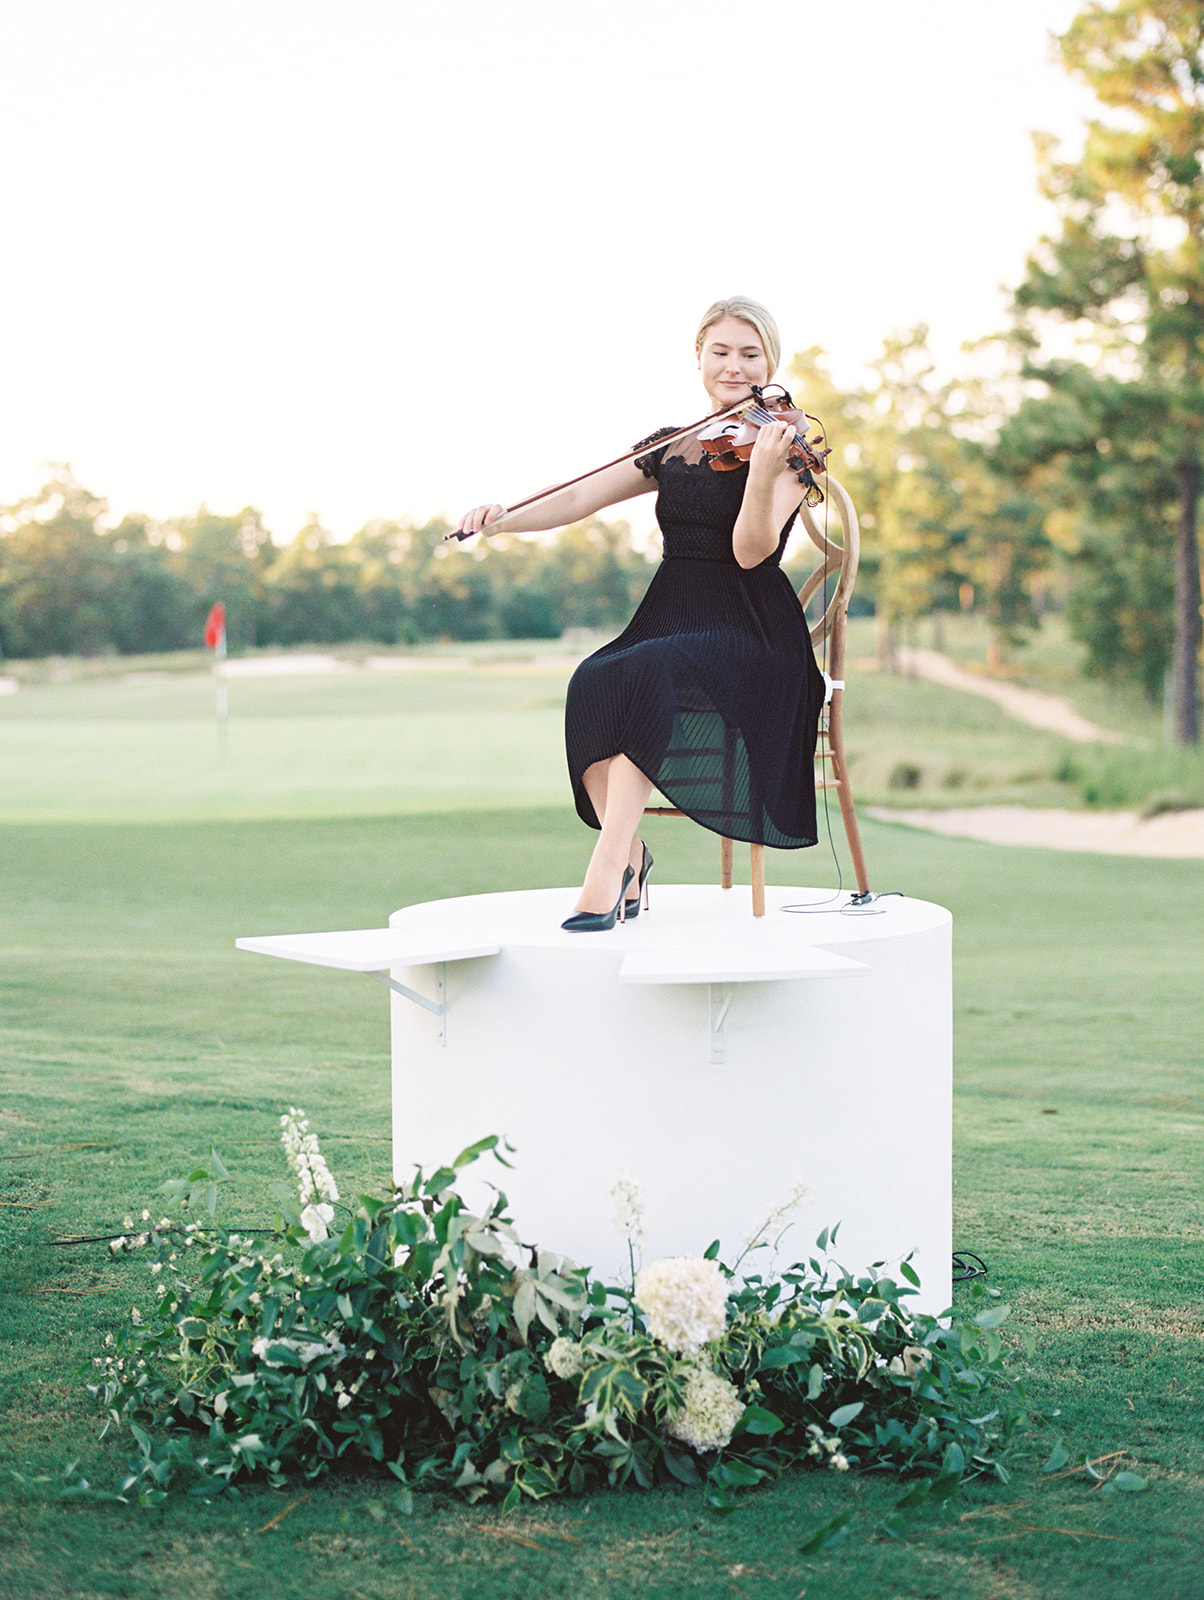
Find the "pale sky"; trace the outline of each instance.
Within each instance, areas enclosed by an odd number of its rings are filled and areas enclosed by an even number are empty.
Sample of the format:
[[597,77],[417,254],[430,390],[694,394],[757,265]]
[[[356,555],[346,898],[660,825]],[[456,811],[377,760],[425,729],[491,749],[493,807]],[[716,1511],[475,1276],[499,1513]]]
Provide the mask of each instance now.
[[[57,460],[113,508],[159,516],[257,505],[282,543],[314,513],[340,537],[375,517],[455,516],[478,500],[512,500],[611,458],[653,427],[704,413],[692,341],[699,314],[718,295],[750,293],[775,311],[787,354],[819,343],[840,377],[855,382],[887,334],[925,320],[942,363],[953,369],[961,342],[1002,326],[1004,294],[1051,217],[1037,197],[1030,131],[1047,128],[1073,142],[1092,103],[1049,59],[1048,32],[1067,27],[1078,0],[784,0],[756,6],[734,0],[512,0],[41,0],[5,8],[0,44],[0,504],[34,493]],[[645,500],[616,512],[640,525]]]

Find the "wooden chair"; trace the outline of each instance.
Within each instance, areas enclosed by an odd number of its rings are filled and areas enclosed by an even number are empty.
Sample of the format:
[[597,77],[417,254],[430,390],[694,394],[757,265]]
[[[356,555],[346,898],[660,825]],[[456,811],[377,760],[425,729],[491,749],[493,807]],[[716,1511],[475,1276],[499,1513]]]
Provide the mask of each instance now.
[[[839,543],[824,525],[830,518],[803,505],[799,519],[820,557],[797,595],[804,610],[817,594],[827,595],[829,582],[835,578],[823,613],[808,631],[828,684],[827,697],[820,716],[816,754],[815,789],[836,790],[858,890],[855,900],[870,896],[868,876],[849,782],[843,735],[843,707],[847,611],[859,564],[859,524],[851,499],[841,483],[829,475],[822,480],[828,507],[837,510],[841,529]],[[765,915],[764,845],[750,845],[753,916]],[[733,840],[721,838],[721,886],[729,890],[733,883]],[[683,817],[684,812],[669,806],[649,806],[644,814]]]

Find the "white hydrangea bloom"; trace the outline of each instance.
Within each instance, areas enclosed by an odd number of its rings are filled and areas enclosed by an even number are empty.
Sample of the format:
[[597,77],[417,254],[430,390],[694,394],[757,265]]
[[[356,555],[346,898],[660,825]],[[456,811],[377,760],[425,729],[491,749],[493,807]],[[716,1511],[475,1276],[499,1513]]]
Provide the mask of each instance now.
[[735,1387],[704,1364],[699,1362],[692,1370],[686,1384],[681,1408],[667,1422],[667,1432],[697,1451],[704,1452],[723,1448],[728,1444],[745,1408]]
[[648,1332],[656,1340],[677,1354],[694,1354],[705,1344],[721,1337],[726,1330],[727,1320],[726,1308],[727,1286],[723,1273],[713,1260],[692,1256],[661,1259],[642,1270],[637,1277],[634,1298],[646,1317]]
[[577,1376],[585,1369],[581,1348],[576,1342],[565,1336],[560,1336],[555,1339],[544,1357],[544,1364],[555,1376],[567,1380]]

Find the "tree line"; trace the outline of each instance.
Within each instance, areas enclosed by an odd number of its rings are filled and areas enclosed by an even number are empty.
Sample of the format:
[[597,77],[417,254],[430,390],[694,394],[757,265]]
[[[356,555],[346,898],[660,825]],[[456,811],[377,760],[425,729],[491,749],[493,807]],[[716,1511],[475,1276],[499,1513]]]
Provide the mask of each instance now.
[[[876,609],[881,653],[888,661],[899,629],[918,618],[962,608],[987,616],[995,665],[1017,648],[1045,609],[1065,609],[1091,674],[1139,684],[1153,702],[1167,685],[1176,742],[1198,743],[1201,583],[1198,525],[1204,434],[1204,7],[1196,0],[1120,0],[1088,4],[1055,43],[1065,69],[1092,88],[1102,108],[1073,160],[1038,135],[1041,190],[1054,206],[1058,229],[1035,246],[1013,298],[1009,325],[980,342],[959,378],[938,380],[922,326],[889,338],[862,387],[838,388],[819,349],[795,356],[790,378],[807,409],[822,418],[833,451],[830,466],[852,491],[864,523],[862,599]],[[558,635],[567,629],[619,627],[650,576],[625,526],[596,519],[541,542],[498,536],[451,560],[445,525],[376,521],[342,544],[314,522],[277,547],[254,508],[227,517],[205,510],[158,525],[138,515],[111,526],[102,502],[62,471],[32,500],[0,509],[0,652],[13,657],[87,651],[161,651],[195,646],[210,603],[225,601],[231,647]]]
[[634,547],[628,527],[595,519],[561,531],[552,544],[497,535],[471,554],[445,542],[446,522],[373,521],[343,543],[314,521],[285,545],[276,545],[256,508],[225,516],[206,509],[161,523],[136,514],[111,524],[103,502],[60,467],[35,497],[0,509],[0,653],[12,659],[60,654],[159,653],[200,647],[206,615],[215,600],[225,605],[228,646],[233,650],[302,644],[333,645],[364,641],[393,647],[440,639],[556,638],[569,629],[618,627],[626,620],[649,578],[648,562]]

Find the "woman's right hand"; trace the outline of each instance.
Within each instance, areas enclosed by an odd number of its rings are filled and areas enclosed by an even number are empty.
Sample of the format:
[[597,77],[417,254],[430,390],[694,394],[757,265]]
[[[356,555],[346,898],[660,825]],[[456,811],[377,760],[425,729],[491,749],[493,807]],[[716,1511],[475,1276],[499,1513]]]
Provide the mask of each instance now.
[[453,532],[453,536],[464,538],[481,532],[487,527],[499,520],[504,513],[504,507],[498,503],[479,505],[466,512]]

